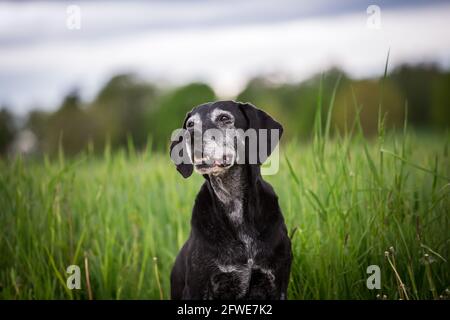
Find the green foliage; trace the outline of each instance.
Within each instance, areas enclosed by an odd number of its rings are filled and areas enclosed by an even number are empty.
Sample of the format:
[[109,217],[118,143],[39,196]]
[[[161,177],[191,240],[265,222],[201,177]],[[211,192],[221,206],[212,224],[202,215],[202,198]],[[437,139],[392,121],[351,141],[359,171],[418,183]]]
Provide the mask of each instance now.
[[[354,81],[347,85],[340,88],[336,98],[336,106],[333,113],[333,122],[337,128],[343,131],[347,130],[356,119],[359,118],[365,135],[372,136],[377,133],[378,125],[378,114],[386,115],[386,120],[385,124],[388,128],[401,127],[404,121],[405,99],[392,81],[387,81],[383,84],[372,80],[363,80],[361,81]],[[380,102],[381,90],[383,90],[383,102],[380,107]],[[355,97],[358,102],[357,106],[353,105]]]
[[213,101],[217,99],[213,91],[208,85],[199,83],[194,83],[169,91],[161,97],[158,107],[151,112],[148,117],[148,129],[155,147],[161,150],[167,150],[170,141],[171,133],[177,128],[181,126],[186,114],[195,106],[204,103]]
[[314,119],[317,109],[317,97],[319,90],[319,85],[322,80],[322,90],[321,97],[323,98],[322,105],[322,119],[326,118],[328,108],[334,85],[339,76],[341,79],[341,83],[347,83],[348,78],[337,69],[333,69],[322,76],[316,76],[302,83],[296,84],[276,84],[262,78],[256,78],[249,82],[246,88],[238,95],[237,100],[251,103],[267,111],[283,124],[285,128],[285,137],[287,141],[292,138],[303,139],[307,139],[311,138],[314,124]]
[[17,129],[14,122],[14,118],[12,114],[6,109],[0,109],[0,156],[5,154],[8,150],[9,145],[14,137],[15,133]]
[[180,126],[185,114],[194,106],[209,101],[217,100],[215,94],[209,86],[199,83],[194,83],[181,87],[163,91],[150,84],[142,81],[132,74],[116,75],[108,82],[91,103],[83,104],[76,91],[69,93],[58,110],[52,114],[36,111],[30,113],[26,127],[32,130],[39,139],[40,149],[42,153],[52,156],[57,155],[61,149],[66,155],[73,156],[87,149],[100,152],[104,149],[106,145],[115,150],[125,147],[132,141],[135,148],[140,149],[144,148],[150,140],[154,142],[152,147],[161,150],[166,150],[169,143],[172,131]]
[[433,81],[431,92],[432,92],[431,109],[431,113],[432,123],[442,128],[448,128],[450,120],[450,72],[441,77],[438,81]]
[[[448,238],[450,198],[449,135],[408,132],[405,112],[399,106],[402,97],[397,86],[386,79],[380,84],[369,81],[352,81],[337,73],[333,76],[316,77],[302,87],[275,86],[262,80],[251,82],[242,96],[274,113],[292,133],[289,141],[283,145],[279,173],[265,178],[275,187],[292,240],[294,257],[289,288],[289,299],[374,299],[380,295],[392,299],[437,299],[441,296],[448,297],[450,278]],[[57,138],[78,155],[66,159],[61,151],[57,160],[44,156],[44,161],[18,158],[10,161],[0,161],[0,282],[0,299],[89,299],[88,283],[95,299],[169,299],[170,271],[177,253],[188,236],[191,208],[203,178],[197,175],[185,180],[177,173],[166,152],[156,152],[149,146],[138,153],[131,139],[127,140],[128,150],[111,151],[114,146],[106,142],[102,157],[94,156],[92,150],[75,141]],[[186,111],[196,104],[215,99],[213,91],[205,85],[195,84],[158,95],[156,106],[145,112],[150,131],[164,146],[171,130],[179,126]],[[84,125],[85,141],[95,134],[96,123],[88,115],[96,109],[107,108],[117,89],[101,92],[93,105],[82,107],[76,95],[69,96],[59,111],[52,115],[34,114],[28,124],[45,135],[54,131],[72,132],[79,125]],[[81,265],[84,276],[89,265],[89,279],[83,280],[82,290],[68,290],[65,285],[66,269],[71,264]],[[368,265],[378,265],[381,269],[381,290],[369,290],[366,286]],[[298,143],[302,130],[296,131],[298,121],[308,127],[313,139],[311,144]],[[299,118],[289,119],[300,100],[309,102],[300,113],[308,114],[309,121]],[[433,85],[433,97],[440,103],[447,100],[443,88]],[[403,133],[385,131],[387,125],[395,125],[404,120]],[[107,110],[125,110],[127,105],[123,100]],[[332,123],[345,123],[343,129],[332,134]],[[377,132],[377,139],[367,140],[364,134]],[[353,104],[353,111],[342,111],[342,105]],[[343,112],[352,112],[350,118],[340,118]],[[385,111],[395,116],[390,120],[383,115]]]
[[[274,186],[292,238],[294,258],[289,288],[289,299],[375,299],[378,293],[394,300],[402,297],[395,272],[384,255],[387,250],[410,299],[437,299],[450,284],[449,251],[449,187],[450,173],[448,147],[450,137],[441,135],[387,135],[383,145],[365,140],[361,131],[357,130],[353,136],[347,135],[331,140],[318,131],[319,138],[311,146],[292,142],[283,146],[279,173],[265,178]],[[152,152],[148,149],[145,153],[110,152],[108,147],[101,158],[83,153],[73,158],[42,162],[20,159],[0,162],[0,299],[88,299],[84,262],[88,261],[91,287],[94,299],[154,299],[169,298],[169,276],[176,254],[188,236],[191,208],[203,178],[197,175],[185,180],[178,174],[166,153]],[[71,264],[80,265],[82,272],[82,290],[68,290],[65,285],[66,269]],[[368,290],[366,286],[366,267],[373,264],[381,267],[381,290]]]
[[[67,155],[74,155],[86,148],[87,142],[93,138],[94,128],[95,125],[93,120],[82,107],[77,92],[73,92],[67,96],[60,109],[54,113],[50,115],[45,123],[43,140],[43,149],[45,153],[54,154],[62,147]],[[39,125],[39,118],[35,119],[35,125]]]
[[[285,129],[284,141],[292,140],[307,141],[315,137],[313,126],[318,120],[323,128],[327,126],[330,135],[341,134],[350,129],[355,119],[359,117],[365,136],[374,136],[378,129],[378,114],[382,117],[385,131],[402,127],[405,119],[405,110],[408,110],[410,125],[417,128],[444,132],[450,125],[450,74],[432,65],[407,66],[403,65],[392,71],[387,78],[380,81],[373,79],[352,79],[340,70],[335,68],[299,83],[280,83],[268,78],[258,77],[249,81],[236,100],[250,102],[271,114],[282,123]],[[174,88],[162,88],[144,81],[133,74],[121,74],[113,77],[105,84],[93,101],[82,103],[76,91],[69,93],[57,111],[50,113],[32,111],[25,126],[33,131],[39,140],[38,151],[52,156],[57,155],[60,149],[67,155],[75,155],[87,148],[99,154],[107,144],[114,150],[127,147],[131,141],[137,150],[141,150],[148,144],[153,149],[166,151],[172,131],[180,126],[185,115],[193,107],[202,103],[217,100],[215,93],[207,84],[193,83]],[[14,134],[9,125],[14,119],[5,121],[6,114],[3,113],[0,123],[0,152],[4,153],[13,140]],[[330,105],[335,106],[328,118]],[[315,117],[319,111],[321,117]]]
[[[390,79],[398,84],[399,89],[401,90],[406,98],[410,112],[409,120],[412,126],[425,128],[431,123],[442,126],[442,124],[449,125],[450,117],[437,120],[435,115],[442,113],[447,113],[450,106],[449,93],[448,95],[449,73],[444,73],[439,71],[438,67],[434,65],[424,65],[414,66],[402,65],[391,73]],[[447,91],[446,95],[443,91]]]
[[99,93],[97,97],[88,108],[88,110],[94,120],[96,125],[95,139],[94,144],[102,149],[106,142],[110,142],[113,148],[126,145],[129,136],[131,136],[134,142],[138,148],[143,147],[147,141],[148,135],[148,124],[146,120],[146,116],[149,111],[157,107],[157,102],[158,94],[156,88],[152,85],[145,82],[130,74],[114,76]]

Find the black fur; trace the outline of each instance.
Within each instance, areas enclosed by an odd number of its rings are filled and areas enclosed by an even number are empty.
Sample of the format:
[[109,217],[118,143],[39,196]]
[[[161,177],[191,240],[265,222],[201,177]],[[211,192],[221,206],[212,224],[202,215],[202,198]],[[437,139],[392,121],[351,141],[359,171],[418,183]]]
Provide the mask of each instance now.
[[[234,225],[227,214],[227,209],[217,197],[212,185],[210,176],[204,174],[205,180],[196,198],[192,213],[190,236],[177,256],[171,275],[171,299],[286,299],[292,257],[290,241],[276,195],[272,187],[262,179],[260,172],[260,164],[234,165],[230,170],[240,170],[243,199],[243,220],[239,226]],[[281,126],[267,114],[250,105],[228,101],[199,106],[205,110],[217,107],[226,108],[236,117],[238,126],[254,127],[259,125],[263,128]],[[248,280],[242,282],[242,275],[237,271],[222,272],[217,264],[241,266],[245,267],[249,262],[248,250],[239,236],[240,232],[253,239],[253,246],[256,252],[252,259],[252,267],[248,268]],[[192,166],[185,165],[180,172],[185,176],[192,174]]]

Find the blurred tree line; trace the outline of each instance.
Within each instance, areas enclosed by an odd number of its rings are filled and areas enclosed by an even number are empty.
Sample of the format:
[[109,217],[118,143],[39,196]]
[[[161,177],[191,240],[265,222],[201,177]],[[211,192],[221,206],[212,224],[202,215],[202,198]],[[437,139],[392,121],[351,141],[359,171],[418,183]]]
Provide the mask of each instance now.
[[[314,119],[318,105],[322,106],[322,121],[324,121],[336,86],[332,123],[334,130],[347,131],[359,111],[363,131],[368,135],[376,133],[379,109],[386,117],[386,127],[391,128],[401,128],[404,121],[406,104],[408,109],[408,120],[410,125],[417,128],[437,130],[448,128],[450,121],[450,73],[442,70],[433,65],[422,65],[412,66],[404,65],[397,68],[384,80],[374,79],[352,79],[338,69],[333,69],[321,75],[317,75],[300,83],[282,84],[273,82],[268,78],[260,77],[252,79],[235,100],[248,101],[270,113],[284,125],[286,140],[293,138],[304,140],[311,138]],[[151,143],[153,149],[163,150],[167,148],[171,132],[180,125],[185,115],[193,106],[218,99],[213,90],[205,83],[192,83],[178,88],[164,89],[142,80],[132,74],[121,74],[113,77],[100,91],[92,102],[84,103],[80,100],[79,93],[75,90],[69,93],[55,112],[31,111],[23,125],[19,127],[13,115],[4,108],[0,111],[0,154],[6,154],[16,143],[19,130],[29,130],[36,136],[37,146],[34,150],[40,153],[56,154],[61,146],[66,154],[72,155],[88,148],[101,152],[107,143],[113,149],[124,147],[131,140],[136,148],[143,148]]]

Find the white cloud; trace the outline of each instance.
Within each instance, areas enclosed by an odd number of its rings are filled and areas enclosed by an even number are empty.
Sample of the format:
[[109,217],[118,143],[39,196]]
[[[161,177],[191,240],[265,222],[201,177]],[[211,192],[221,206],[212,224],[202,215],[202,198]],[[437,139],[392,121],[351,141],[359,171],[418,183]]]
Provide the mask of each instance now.
[[[141,29],[137,32],[118,33],[114,36],[91,38],[75,34],[49,41],[26,42],[19,45],[7,45],[0,47],[0,102],[6,101],[17,107],[16,111],[23,112],[33,103],[55,107],[64,92],[79,84],[87,96],[92,96],[109,76],[120,71],[134,71],[150,79],[178,84],[194,80],[202,80],[211,83],[220,95],[235,95],[250,77],[260,74],[275,73],[284,73],[294,80],[301,80],[334,65],[340,65],[351,74],[360,77],[382,73],[387,51],[390,47],[392,66],[404,62],[437,61],[446,67],[450,67],[450,18],[450,5],[391,10],[382,10],[380,31],[366,28],[366,11],[337,16],[317,17],[273,23],[223,25],[212,28],[159,28]],[[107,25],[104,15],[95,23],[99,26]],[[80,32],[89,33],[89,25],[83,25]],[[129,12],[124,12],[124,17],[134,16]],[[113,20],[121,18],[113,16]]]

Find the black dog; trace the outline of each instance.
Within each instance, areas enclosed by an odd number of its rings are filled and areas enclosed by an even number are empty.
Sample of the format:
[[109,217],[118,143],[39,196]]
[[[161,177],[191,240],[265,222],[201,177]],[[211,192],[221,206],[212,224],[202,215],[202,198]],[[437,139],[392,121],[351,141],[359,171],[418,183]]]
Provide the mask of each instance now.
[[[232,148],[224,148],[219,155],[214,150],[218,144],[217,139],[209,139],[204,135],[200,149],[195,147],[195,132],[202,134],[209,128],[224,132],[228,130],[266,129],[270,130],[277,129],[281,138],[282,126],[267,114],[251,105],[232,101],[221,101],[199,105],[186,115],[183,125],[186,135],[171,143],[171,158],[186,156],[182,153],[187,151],[189,162],[177,164],[178,171],[186,178],[190,176],[194,170],[203,175],[206,180],[197,196],[192,214],[190,235],[177,257],[171,275],[171,299],[286,299],[292,257],[290,241],[276,195],[270,185],[261,178],[260,166],[276,146],[267,134],[267,156],[258,155],[255,163],[237,164],[236,142]],[[187,148],[174,152],[175,147],[179,148],[184,142]],[[246,145],[245,157],[250,158],[250,151]]]

